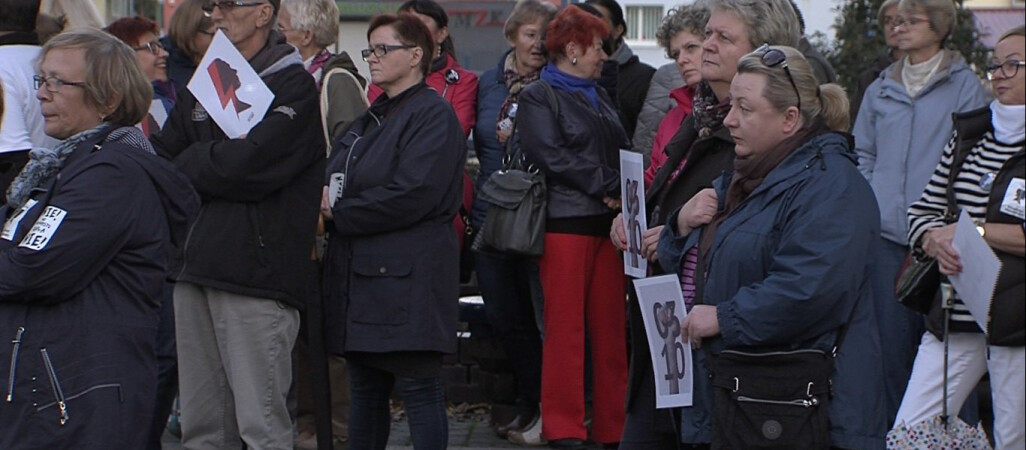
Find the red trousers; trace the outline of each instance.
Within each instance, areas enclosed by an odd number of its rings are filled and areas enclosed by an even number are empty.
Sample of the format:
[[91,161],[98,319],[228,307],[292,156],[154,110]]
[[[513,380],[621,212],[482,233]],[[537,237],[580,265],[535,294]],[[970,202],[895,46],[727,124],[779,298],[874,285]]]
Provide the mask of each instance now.
[[625,419],[624,403],[628,369],[626,356],[625,313],[626,309],[622,260],[608,237],[546,233],[544,254],[539,261],[540,276],[544,294],[545,337],[543,344],[541,403],[544,437],[549,440],[568,438],[586,439],[584,377],[586,328],[589,339],[593,370],[593,391],[592,440],[602,443],[619,442]]

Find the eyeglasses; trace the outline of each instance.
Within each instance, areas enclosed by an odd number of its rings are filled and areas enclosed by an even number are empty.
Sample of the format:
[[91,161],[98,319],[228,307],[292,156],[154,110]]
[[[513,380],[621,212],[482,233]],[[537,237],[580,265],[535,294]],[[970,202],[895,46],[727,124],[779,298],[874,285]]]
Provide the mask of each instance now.
[[264,1],[239,1],[227,0],[225,1],[213,1],[206,4],[201,8],[206,16],[210,17],[215,7],[220,8],[225,14],[236,7],[249,7],[264,4]]
[[797,108],[801,112],[801,100],[799,91],[786,61],[786,56],[784,52],[778,49],[770,48],[768,44],[763,44],[754,52],[761,54],[761,61],[766,67],[771,67],[781,66],[784,70],[795,92],[797,100]]
[[416,47],[416,45],[391,45],[379,44],[360,51],[363,60],[366,61],[373,54],[375,57],[380,58],[384,57],[388,52],[401,49],[407,49]]
[[929,21],[929,19],[920,17],[909,17],[897,16],[890,21],[889,25],[893,27],[906,26],[915,26],[920,23],[927,22]]
[[886,27],[893,27],[897,25],[897,20],[898,16],[889,15],[885,15],[883,19],[883,25]]
[[74,82],[66,81],[54,76],[47,77],[43,77],[39,75],[35,75],[33,78],[35,90],[39,90],[44,85],[49,93],[57,93],[62,87],[66,85],[79,87],[85,89],[87,85],[85,82]]
[[987,65],[985,68],[988,80],[993,80],[997,74],[999,69],[1005,78],[1012,78],[1016,76],[1020,67],[1026,66],[1026,62],[1018,60],[1009,59],[1002,63]]
[[158,41],[152,41],[143,44],[137,47],[131,47],[136,51],[147,50],[154,55],[159,55],[164,49],[163,45]]

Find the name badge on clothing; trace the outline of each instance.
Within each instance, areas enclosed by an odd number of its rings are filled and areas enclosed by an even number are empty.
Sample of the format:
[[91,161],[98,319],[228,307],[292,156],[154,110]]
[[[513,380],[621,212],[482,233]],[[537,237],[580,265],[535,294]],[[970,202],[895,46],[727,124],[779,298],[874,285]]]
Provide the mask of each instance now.
[[39,217],[28,233],[18,246],[38,251],[46,247],[60,226],[67,214],[65,210],[52,206],[48,206]]
[[0,238],[9,241],[13,241],[15,233],[22,220],[31,208],[39,202],[33,199],[29,199],[16,213],[7,220],[0,234]]
[[1006,189],[1000,210],[1003,213],[1021,219],[1026,218],[1026,190],[1026,179],[1020,178],[1013,178],[1009,183]]

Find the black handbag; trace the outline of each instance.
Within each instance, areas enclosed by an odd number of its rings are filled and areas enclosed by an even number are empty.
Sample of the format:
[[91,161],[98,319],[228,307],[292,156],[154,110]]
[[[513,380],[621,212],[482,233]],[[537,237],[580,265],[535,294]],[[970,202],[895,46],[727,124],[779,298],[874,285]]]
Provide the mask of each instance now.
[[480,189],[478,196],[489,204],[484,224],[477,234],[473,246],[475,251],[513,256],[541,256],[544,249],[544,239],[547,198],[544,175],[528,164],[519,153],[508,159],[505,168],[492,174]]
[[[544,174],[528,162],[519,148],[514,149],[517,129],[514,117],[513,132],[507,140],[503,168],[491,174],[478,192],[478,197],[489,204],[484,223],[474,240],[473,250],[494,255],[522,257],[538,257],[543,254],[547,201],[547,193]],[[554,117],[558,119],[559,105],[551,86],[545,80],[537,80],[546,90]]]
[[[924,314],[928,313],[937,297],[942,278],[936,259],[926,254],[913,243],[912,247],[908,252],[899,270],[895,280],[895,296],[899,303],[912,310]],[[948,182],[946,190],[947,207],[944,216],[945,225],[957,222],[959,210],[955,198],[952,186],[968,152],[957,152],[948,175]]]
[[820,350],[806,349],[801,350],[761,353],[752,353],[730,350],[725,350],[709,360],[713,387],[712,448],[747,449],[824,449],[831,447],[829,418],[830,378],[834,364],[833,356]]
[[906,307],[923,314],[928,313],[937,295],[941,280],[938,263],[935,259],[924,254],[918,254],[914,251],[909,251],[899,271],[896,281],[895,294],[898,301]]

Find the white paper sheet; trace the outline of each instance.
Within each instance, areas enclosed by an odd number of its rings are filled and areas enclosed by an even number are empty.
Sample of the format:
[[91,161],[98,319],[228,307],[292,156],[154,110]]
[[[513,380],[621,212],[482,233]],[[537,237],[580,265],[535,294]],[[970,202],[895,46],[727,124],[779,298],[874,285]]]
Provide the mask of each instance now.
[[976,229],[975,225],[963,209],[959,217],[952,243],[952,247],[958,252],[962,265],[962,272],[948,277],[959,297],[967,307],[975,320],[981,328],[986,331],[991,301],[1001,265],[1000,261]]
[[636,278],[643,278],[647,276],[647,260],[641,255],[642,235],[647,229],[647,216],[645,204],[645,191],[643,159],[641,154],[627,150],[620,150],[622,216],[628,245],[623,254],[625,274]]
[[694,375],[690,345],[681,338],[681,324],[687,315],[681,291],[681,286],[676,274],[633,280],[635,286],[649,344],[656,390],[656,408],[665,408],[691,406],[693,401]]
[[222,32],[218,29],[208,49],[187,86],[205,110],[229,138],[235,139],[247,134],[253,127],[262,120],[275,96],[241,54]]

